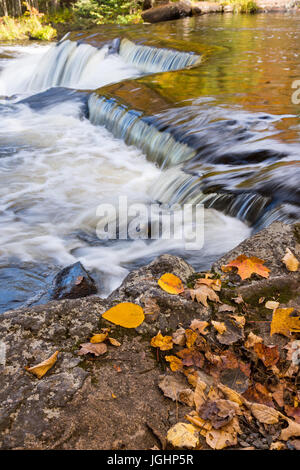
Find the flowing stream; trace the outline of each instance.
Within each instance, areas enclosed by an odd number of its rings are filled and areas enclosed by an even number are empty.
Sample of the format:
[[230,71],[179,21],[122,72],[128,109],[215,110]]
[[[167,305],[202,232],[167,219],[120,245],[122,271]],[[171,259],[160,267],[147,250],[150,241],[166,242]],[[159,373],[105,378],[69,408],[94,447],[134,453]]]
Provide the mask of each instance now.
[[[254,230],[258,230],[276,220],[291,222],[300,219],[299,168],[299,107],[291,102],[293,80],[299,79],[300,29],[296,16],[282,15],[233,16],[224,15],[188,19],[156,25],[106,26],[86,34],[74,32],[57,44],[43,45],[31,43],[16,46],[0,44],[0,311],[31,303],[43,293],[58,270],[79,260],[97,279],[100,295],[105,296],[119,285],[130,269],[143,265],[161,253],[179,254],[198,269],[207,269],[214,260],[247,237]],[[180,211],[184,204],[204,204],[204,246],[196,250],[187,250],[184,239],[99,240],[96,233],[98,204],[111,204],[117,208],[121,197],[126,197],[129,204],[159,204],[162,211],[177,203]],[[191,228],[195,222],[184,220]]]

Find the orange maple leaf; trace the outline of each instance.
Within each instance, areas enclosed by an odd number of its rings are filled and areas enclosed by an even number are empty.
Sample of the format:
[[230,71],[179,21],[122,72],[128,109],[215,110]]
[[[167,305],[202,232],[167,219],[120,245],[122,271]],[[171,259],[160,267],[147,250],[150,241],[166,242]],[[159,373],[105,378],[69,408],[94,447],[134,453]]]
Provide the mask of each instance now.
[[269,276],[270,269],[263,265],[266,262],[254,256],[248,257],[242,254],[238,256],[235,260],[230,261],[227,265],[223,266],[222,267],[223,272],[227,272],[232,270],[232,268],[237,268],[239,274],[242,280],[250,278],[253,273],[255,273],[263,277],[268,278]]

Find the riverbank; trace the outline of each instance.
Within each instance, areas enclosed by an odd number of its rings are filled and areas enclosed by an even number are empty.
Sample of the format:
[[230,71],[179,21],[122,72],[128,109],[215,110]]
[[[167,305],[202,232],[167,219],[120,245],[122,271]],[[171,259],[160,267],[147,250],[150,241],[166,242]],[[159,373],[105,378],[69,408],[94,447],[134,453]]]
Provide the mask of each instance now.
[[[299,448],[300,427],[299,420],[299,393],[296,382],[299,366],[297,351],[291,349],[299,337],[299,329],[296,325],[300,304],[300,272],[290,272],[282,261],[288,247],[299,258],[300,226],[277,223],[246,240],[215,263],[207,279],[219,279],[218,302],[209,300],[207,306],[186,295],[171,295],[160,288],[156,281],[168,271],[181,278],[186,288],[191,287],[199,277],[191,266],[176,256],[162,255],[151,263],[130,273],[119,288],[104,300],[96,296],[73,300],[55,301],[45,305],[11,311],[0,316],[1,343],[0,370],[3,386],[0,391],[2,410],[0,420],[0,449],[163,449],[173,447],[206,449],[217,448],[286,449]],[[106,310],[120,302],[132,302],[141,306],[146,314],[144,322],[136,329],[117,326],[100,317]],[[256,275],[242,281],[236,273],[222,270],[222,266],[241,254],[259,257],[270,271],[267,278]],[[109,335],[118,340],[121,346],[108,345],[103,356],[78,355],[80,344],[85,343],[102,328],[110,328]],[[272,307],[294,315],[295,329],[284,333],[269,331],[274,313],[267,302],[273,302]],[[58,361],[41,380],[23,369],[47,358],[59,350]],[[174,444],[169,431],[179,423],[190,424],[191,439]],[[173,335],[173,346],[155,350],[149,342],[160,330],[164,334]],[[189,330],[192,335],[194,346],[187,342],[184,350],[191,355],[185,359],[180,351]],[[182,366],[171,372],[165,355],[175,358]],[[225,404],[228,413],[218,418],[218,407]]]
[[78,1],[74,5],[51,14],[44,14],[27,5],[27,9],[22,17],[14,18],[7,16],[0,18],[0,41],[18,41],[28,39],[46,41],[61,39],[68,31],[87,30],[101,24],[135,24],[144,22],[155,23],[163,21],[174,20],[185,17],[221,13],[259,13],[297,11],[300,4],[298,0],[220,0],[216,2],[203,1],[193,2],[187,0],[169,3],[165,1],[155,2],[144,2],[144,7],[140,6],[132,10],[128,7],[124,11],[118,2],[114,6],[102,7],[91,0],[83,2]]

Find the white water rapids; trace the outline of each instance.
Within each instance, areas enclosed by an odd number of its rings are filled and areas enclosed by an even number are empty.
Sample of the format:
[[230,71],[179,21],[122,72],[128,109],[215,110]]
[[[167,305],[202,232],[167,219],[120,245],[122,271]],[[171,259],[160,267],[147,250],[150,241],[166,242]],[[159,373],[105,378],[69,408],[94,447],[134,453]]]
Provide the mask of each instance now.
[[[185,253],[185,240],[121,240],[102,244],[95,238],[95,231],[99,218],[96,214],[97,206],[102,203],[117,203],[119,196],[127,196],[129,202],[150,203],[154,200],[150,190],[163,172],[139,150],[114,137],[103,127],[93,125],[82,113],[80,100],[74,97],[55,105],[40,109],[32,109],[26,104],[15,104],[19,99],[56,85],[80,89],[94,89],[109,83],[140,75],[142,71],[127,63],[117,54],[106,56],[106,50],[83,45],[76,48],[71,43],[68,64],[61,68],[54,59],[57,49],[53,46],[2,47],[0,53],[16,56],[10,59],[0,59],[0,95],[17,95],[11,100],[1,99],[0,142],[0,270],[13,259],[20,262],[53,263],[60,267],[79,261],[88,269],[100,271],[101,286],[100,295],[106,295],[113,289],[117,287],[132,267],[140,265],[160,254],[170,252],[185,256],[194,266],[201,266],[202,259],[214,259],[243,240],[251,230],[239,220],[226,216],[212,209],[205,210],[205,244],[202,250]],[[97,243],[90,243],[89,239],[95,239]],[[61,56],[60,61],[66,60]]]

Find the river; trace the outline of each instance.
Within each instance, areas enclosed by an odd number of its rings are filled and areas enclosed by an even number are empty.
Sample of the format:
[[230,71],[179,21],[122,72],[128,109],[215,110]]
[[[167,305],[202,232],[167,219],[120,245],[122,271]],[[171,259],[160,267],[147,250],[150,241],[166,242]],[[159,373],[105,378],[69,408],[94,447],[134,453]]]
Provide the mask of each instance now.
[[[92,31],[73,33],[57,44],[25,43],[0,45],[0,311],[36,302],[47,289],[55,273],[63,267],[80,260],[97,280],[100,295],[105,296],[118,286],[131,269],[143,265],[162,253],[181,255],[197,269],[206,269],[220,256],[251,234],[278,219],[289,223],[300,219],[299,164],[299,105],[292,103],[293,82],[300,79],[300,14],[280,13],[252,15],[209,15],[153,25],[101,26]],[[186,249],[186,240],[163,237],[156,239],[100,240],[96,233],[99,216],[96,208],[103,203],[118,207],[120,197],[126,197],[129,204],[158,204],[162,211],[172,210],[172,205],[204,204],[204,245],[192,250]]]

